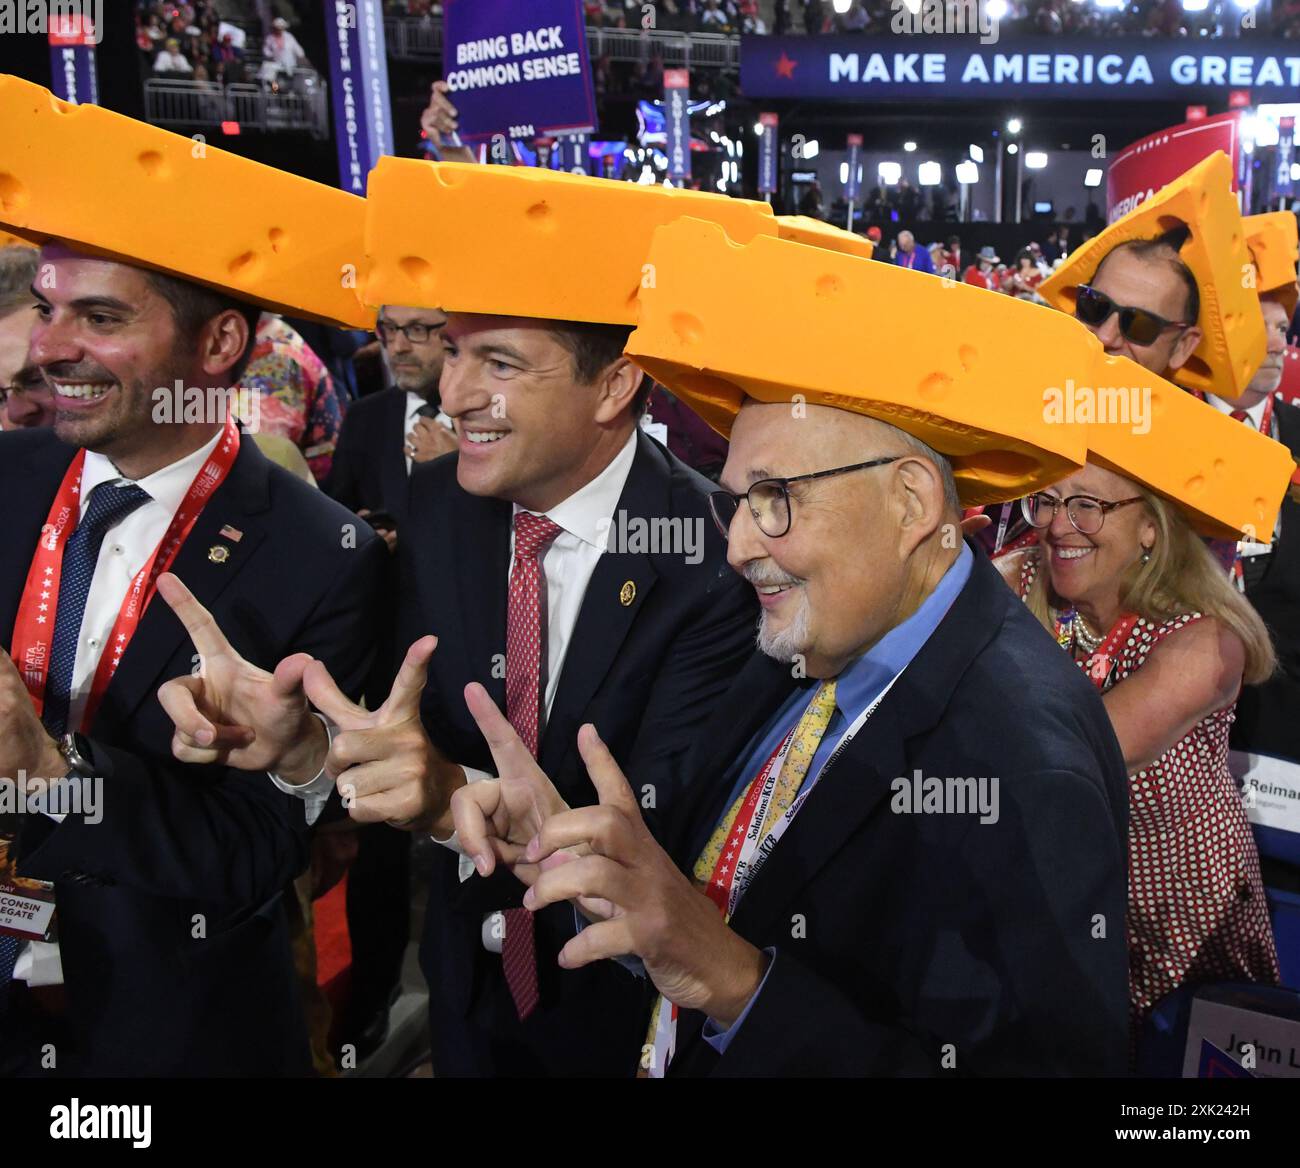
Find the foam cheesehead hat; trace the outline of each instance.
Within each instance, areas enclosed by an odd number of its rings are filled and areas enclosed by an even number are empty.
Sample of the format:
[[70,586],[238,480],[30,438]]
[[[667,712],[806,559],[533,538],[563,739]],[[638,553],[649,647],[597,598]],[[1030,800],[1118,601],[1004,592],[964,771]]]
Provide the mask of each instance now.
[[1058,423],[1045,410],[1045,389],[1095,362],[1102,346],[1084,327],[1059,313],[1012,297],[995,297],[976,287],[766,236],[735,242],[717,225],[687,218],[657,230],[648,256],[658,275],[655,286],[641,291],[641,318],[625,352],[725,437],[746,398],[768,403],[805,401],[870,416],[911,433],[950,459],[964,506],[1011,500],[1059,480],[1082,465],[1086,457],[1086,427]]
[[1266,336],[1255,290],[1245,276],[1252,262],[1236,197],[1231,190],[1232,166],[1226,155],[1216,151],[1070,254],[1057,270],[1039,286],[1038,293],[1054,307],[1073,314],[1077,287],[1092,280],[1105,257],[1120,244],[1153,239],[1183,225],[1191,232],[1178,254],[1197,280],[1200,306],[1197,322],[1204,336],[1185,365],[1170,376],[1186,388],[1233,399],[1245,391],[1265,356]]
[[[374,317],[356,297],[357,269],[361,263],[365,200],[92,105],[69,105],[46,89],[11,76],[0,77],[0,229],[37,245],[56,239],[93,256],[159,271],[222,292],[253,305],[329,323],[370,328]],[[101,180],[88,189],[87,175]]]
[[449,311],[606,324],[635,324],[637,293],[657,279],[646,265],[651,236],[656,227],[685,215],[713,220],[739,240],[779,233],[778,221],[767,204],[696,191],[612,181],[537,168],[432,162],[384,157],[371,172],[367,188],[365,242],[367,273],[362,294],[367,304],[442,308]]
[[841,229],[816,218],[798,215],[778,215],[776,219],[780,238],[859,256],[865,259],[873,258],[875,247],[873,242],[853,232]]
[[1294,315],[1299,294],[1296,277],[1297,253],[1299,243],[1296,215],[1288,210],[1248,216],[1243,219],[1248,245],[1256,271],[1256,290],[1259,295],[1271,294],[1283,304],[1289,317]]
[[[1289,449],[1127,358],[1102,354],[1089,375],[1093,406],[1086,420],[1090,460],[1148,488],[1177,506],[1201,535],[1238,540],[1244,533],[1261,543],[1271,541],[1278,510],[1295,467]],[[1122,408],[1108,410],[1106,402]]]

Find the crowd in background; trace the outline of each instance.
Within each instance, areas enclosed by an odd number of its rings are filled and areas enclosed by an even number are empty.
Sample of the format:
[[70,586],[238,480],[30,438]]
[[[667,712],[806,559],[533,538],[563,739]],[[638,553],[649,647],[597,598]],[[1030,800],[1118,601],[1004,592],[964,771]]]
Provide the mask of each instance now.
[[156,77],[224,83],[260,82],[267,86],[279,86],[297,71],[314,68],[292,30],[302,22],[291,4],[266,0],[202,0],[177,4],[168,0],[136,0],[136,39],[142,72]]

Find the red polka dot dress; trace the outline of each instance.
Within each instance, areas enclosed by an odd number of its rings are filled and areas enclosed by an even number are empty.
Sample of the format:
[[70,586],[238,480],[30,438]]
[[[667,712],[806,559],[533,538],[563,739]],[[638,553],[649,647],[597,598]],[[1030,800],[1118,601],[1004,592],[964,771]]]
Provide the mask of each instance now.
[[[1131,1027],[1135,1035],[1156,1002],[1182,984],[1232,980],[1278,984],[1280,975],[1260,871],[1258,853],[1242,801],[1227,764],[1229,732],[1235,717],[1235,702],[1207,716],[1149,766],[1129,776],[1129,892],[1127,914]],[[1200,613],[1187,613],[1157,624],[1138,617],[1103,688],[1108,690],[1141,668],[1150,652],[1167,636],[1202,618]],[[1027,554],[1020,573],[1019,594],[1026,597],[1038,571],[1038,556]]]

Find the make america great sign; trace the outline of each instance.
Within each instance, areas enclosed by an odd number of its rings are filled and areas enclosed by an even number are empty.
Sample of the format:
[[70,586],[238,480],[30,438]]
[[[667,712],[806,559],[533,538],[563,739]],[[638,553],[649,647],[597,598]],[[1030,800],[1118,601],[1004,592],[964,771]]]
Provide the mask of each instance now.
[[896,36],[742,37],[741,86],[747,97],[838,98],[851,100],[872,97],[977,99],[1015,97],[1175,100],[1234,89],[1249,89],[1255,102],[1293,100],[1300,87],[1300,41],[1255,39],[1205,42],[1042,37],[1001,38],[984,45],[978,35],[960,37]]

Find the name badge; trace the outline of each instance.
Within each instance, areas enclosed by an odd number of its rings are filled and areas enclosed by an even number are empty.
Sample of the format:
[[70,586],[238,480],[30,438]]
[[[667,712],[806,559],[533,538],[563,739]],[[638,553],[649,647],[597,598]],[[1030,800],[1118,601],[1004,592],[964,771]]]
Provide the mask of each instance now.
[[53,883],[17,876],[12,856],[12,836],[0,835],[0,934],[16,937],[28,941],[52,942],[56,939],[54,889]]
[[1272,544],[1244,540],[1238,542],[1238,554],[1245,559],[1270,554],[1272,550]]

